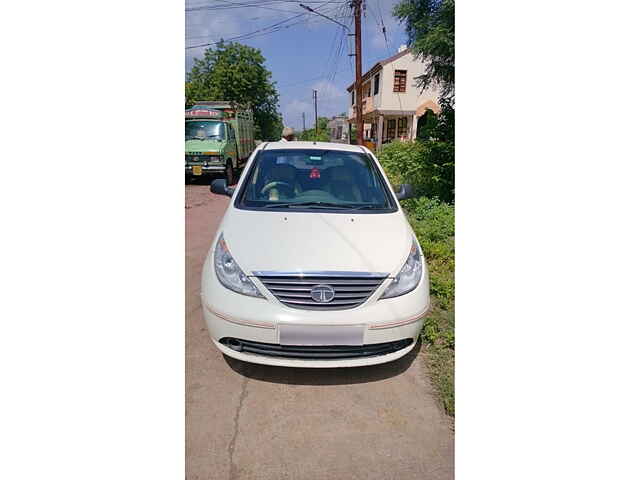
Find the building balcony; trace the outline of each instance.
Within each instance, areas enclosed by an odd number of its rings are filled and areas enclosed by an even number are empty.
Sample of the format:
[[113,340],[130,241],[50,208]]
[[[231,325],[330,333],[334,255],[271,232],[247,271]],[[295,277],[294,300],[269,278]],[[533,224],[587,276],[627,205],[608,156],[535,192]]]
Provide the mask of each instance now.
[[363,114],[371,113],[375,108],[374,106],[373,97],[367,97],[363,99]]

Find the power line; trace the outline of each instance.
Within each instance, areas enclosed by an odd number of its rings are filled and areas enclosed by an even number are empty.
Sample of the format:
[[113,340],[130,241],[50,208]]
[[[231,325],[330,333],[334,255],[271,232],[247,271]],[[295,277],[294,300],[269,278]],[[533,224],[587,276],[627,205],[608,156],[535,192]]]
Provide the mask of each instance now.
[[[249,33],[226,39],[226,41],[230,41],[248,37],[261,32],[272,29],[275,27],[280,26],[289,21],[308,14],[302,13],[276,23]],[[217,42],[208,43],[199,45],[187,46],[186,49],[198,48],[200,47],[213,45],[217,43]],[[295,24],[291,24],[286,27],[288,27]],[[266,33],[272,33],[271,31]]]
[[[295,22],[288,25],[282,25],[265,32],[260,33],[252,32],[229,38],[221,38],[226,42],[243,40],[247,40],[277,32],[295,26],[306,23],[309,24],[314,23],[310,19],[306,19],[298,22]],[[210,42],[203,44],[196,45],[185,47],[185,49],[190,49],[213,45],[217,44],[217,40],[216,42]],[[203,37],[211,37],[211,35],[207,35]]]
[[[321,75],[317,77],[315,77],[290,84],[280,85],[279,88],[285,88],[302,84],[321,79],[325,77],[325,75]],[[337,72],[335,73],[342,73],[347,71],[349,69],[344,69]]]
[[211,10],[215,11],[220,10],[225,10],[251,7],[260,8],[281,12],[296,13],[295,11],[291,10],[286,10],[265,6],[265,4],[245,4],[239,3],[223,0],[217,0],[225,3],[227,5],[203,5],[185,9],[185,13],[195,12],[205,10]]
[[337,53],[334,53],[334,49],[336,48],[338,40],[342,31],[340,29],[336,29],[331,44],[329,56],[328,56],[323,75],[323,78],[325,75],[328,79],[330,75],[332,63],[337,60]]
[[[244,8],[263,8],[278,11],[285,11],[295,13],[295,10],[283,10],[272,6],[278,6],[282,3],[290,3],[288,2],[274,1],[255,3],[242,3],[234,1],[222,0],[216,0],[223,3],[222,5],[218,4],[199,4],[188,6],[184,10],[188,12],[203,10],[222,10]],[[339,2],[328,2],[315,2],[323,4],[316,8],[321,8],[330,3],[341,3]],[[315,3],[313,2],[306,2],[309,3]]]
[[336,20],[321,13],[301,3],[300,6],[310,12],[321,16],[331,21],[348,30],[348,27],[339,22],[336,21]]
[[[310,14],[306,13],[300,13],[276,23],[262,28],[255,31],[243,34],[231,38],[223,39],[226,41],[245,40],[272,33],[303,23],[308,22],[308,19],[286,25],[284,25],[285,23],[295,19]],[[186,50],[196,48],[214,45],[218,42],[215,42],[210,42],[202,44],[189,46],[185,47]],[[319,7],[320,9],[329,3],[336,3],[334,2],[321,2],[324,4]]]

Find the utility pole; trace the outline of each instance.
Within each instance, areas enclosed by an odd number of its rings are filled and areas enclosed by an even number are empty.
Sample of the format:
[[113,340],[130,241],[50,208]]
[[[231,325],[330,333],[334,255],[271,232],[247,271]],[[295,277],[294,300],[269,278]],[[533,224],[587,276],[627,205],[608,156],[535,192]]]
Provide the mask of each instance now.
[[305,118],[305,112],[302,112],[303,129],[303,133],[306,129]]
[[318,135],[318,128],[317,109],[317,90],[313,90],[314,105],[315,113],[315,127],[316,139]]
[[[363,129],[361,79],[362,75],[361,66],[362,62],[361,57],[361,15],[362,5],[364,0],[352,0],[350,5],[354,10],[354,15],[356,27],[355,39],[356,61],[356,84],[355,84],[357,100],[356,104],[357,140],[357,144],[363,145],[363,137],[364,127]],[[304,4],[300,3],[301,7],[309,12],[323,17],[339,25],[349,32],[349,27],[328,16],[321,13]],[[314,100],[316,103],[316,137],[318,133],[317,114],[317,93],[314,89]],[[355,34],[348,33],[349,37]],[[353,57],[353,54],[348,55]]]
[[361,35],[361,16],[362,0],[353,0],[352,5],[354,9],[355,33],[355,38],[356,80],[355,84],[356,94],[356,114],[357,144],[362,146],[364,143],[363,135],[364,131],[364,125],[362,113],[362,68]]

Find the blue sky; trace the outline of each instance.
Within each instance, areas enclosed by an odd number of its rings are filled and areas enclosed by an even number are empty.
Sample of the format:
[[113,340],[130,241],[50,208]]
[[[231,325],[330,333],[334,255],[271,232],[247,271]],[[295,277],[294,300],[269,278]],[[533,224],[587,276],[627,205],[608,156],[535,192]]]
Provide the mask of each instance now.
[[[199,45],[254,32],[299,14],[305,15],[282,23],[282,27],[292,25],[276,32],[236,41],[261,50],[280,94],[280,111],[283,115],[285,124],[298,129],[302,127],[302,112],[305,112],[307,129],[313,125],[313,110],[312,89],[318,90],[318,116],[331,116],[347,110],[349,101],[346,88],[354,79],[353,58],[346,55],[353,52],[353,37],[344,36],[344,29],[329,20],[307,12],[299,6],[298,2],[281,0],[186,0],[186,46]],[[362,25],[363,73],[378,61],[395,53],[400,45],[407,42],[404,29],[390,13],[398,0],[366,0]],[[299,0],[303,3],[349,26],[353,33],[352,12],[347,6],[348,2],[334,0],[327,2]],[[186,49],[186,72],[192,68],[194,58],[202,57],[205,47]],[[386,27],[388,47],[382,34],[381,19]],[[342,52],[337,53],[342,38]]]

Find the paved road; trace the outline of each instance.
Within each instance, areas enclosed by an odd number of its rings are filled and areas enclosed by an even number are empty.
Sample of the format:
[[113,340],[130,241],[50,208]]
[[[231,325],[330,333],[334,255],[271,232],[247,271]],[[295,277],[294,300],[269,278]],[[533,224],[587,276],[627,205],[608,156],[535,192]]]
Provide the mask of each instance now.
[[378,366],[349,369],[292,369],[245,364],[223,356],[209,340],[202,314],[199,297],[201,266],[220,219],[228,203],[228,198],[210,194],[206,185],[188,185],[186,196],[186,475],[187,480],[206,479],[368,479],[453,479],[453,435],[451,422],[439,407],[424,371],[424,359],[418,349],[396,362]]

